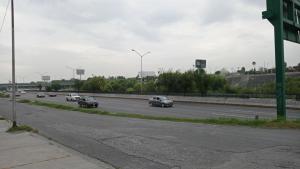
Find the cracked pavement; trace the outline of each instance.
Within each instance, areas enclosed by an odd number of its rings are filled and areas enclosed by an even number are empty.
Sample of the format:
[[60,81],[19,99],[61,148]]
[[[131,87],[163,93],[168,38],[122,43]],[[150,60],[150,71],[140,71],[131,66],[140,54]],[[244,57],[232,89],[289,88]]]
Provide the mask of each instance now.
[[[86,114],[78,112],[64,111],[40,107],[18,104],[17,109],[18,115],[18,119],[21,123],[29,125],[39,130],[41,134],[52,139],[57,142],[89,156],[102,161],[108,163],[117,168],[124,169],[216,169],[234,169],[238,168],[249,169],[280,169],[284,168],[295,169],[300,168],[300,130],[263,129],[234,126],[226,126],[168,122],[124,118]],[[7,112],[10,112],[10,103],[4,99],[0,99],[0,115],[8,117]]]

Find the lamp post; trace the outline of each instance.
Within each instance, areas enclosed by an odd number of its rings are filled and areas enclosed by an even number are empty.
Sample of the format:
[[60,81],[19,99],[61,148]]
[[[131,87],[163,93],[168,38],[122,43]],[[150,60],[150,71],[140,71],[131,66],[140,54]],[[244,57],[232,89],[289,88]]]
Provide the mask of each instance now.
[[12,34],[12,121],[13,123],[12,127],[17,127],[16,114],[16,92],[15,75],[15,42],[14,25],[14,2],[15,1],[11,0],[11,16]]
[[143,57],[151,53],[150,51],[147,52],[143,54],[140,53],[134,49],[132,49],[130,50],[134,52],[141,57],[141,87],[140,91],[141,89],[140,93],[142,94],[143,88],[143,66],[142,68],[143,64]]

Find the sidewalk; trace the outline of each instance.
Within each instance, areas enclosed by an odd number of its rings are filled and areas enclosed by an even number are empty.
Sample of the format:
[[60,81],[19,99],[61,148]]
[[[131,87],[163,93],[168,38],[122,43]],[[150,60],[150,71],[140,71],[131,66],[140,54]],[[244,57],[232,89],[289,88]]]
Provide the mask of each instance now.
[[0,120],[0,169],[113,169],[113,167],[96,160],[92,159],[74,151],[60,145],[52,141],[46,139],[36,134],[26,132],[13,134],[9,133],[5,133],[9,126],[8,122],[4,120]]

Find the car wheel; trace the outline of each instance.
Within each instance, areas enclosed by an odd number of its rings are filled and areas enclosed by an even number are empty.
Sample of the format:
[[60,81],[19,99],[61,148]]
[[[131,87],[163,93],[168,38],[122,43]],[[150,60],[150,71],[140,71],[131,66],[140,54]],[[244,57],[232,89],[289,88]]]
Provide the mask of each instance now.
[[66,99],[67,103],[69,100],[67,97]]

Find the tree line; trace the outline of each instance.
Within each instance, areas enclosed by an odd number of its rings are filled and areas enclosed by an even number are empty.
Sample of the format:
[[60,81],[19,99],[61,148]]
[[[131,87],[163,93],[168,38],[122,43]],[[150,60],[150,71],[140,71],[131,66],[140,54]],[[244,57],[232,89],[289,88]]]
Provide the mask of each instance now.
[[[217,74],[207,74],[203,69],[194,70],[190,70],[185,72],[175,71],[169,71],[161,73],[158,77],[147,77],[143,79],[143,86],[142,88],[143,94],[184,94],[182,95],[191,94],[197,95],[218,94],[237,94],[241,95],[260,94],[275,95],[275,82],[271,82],[260,86],[250,88],[244,87],[233,87],[227,82],[224,76]],[[122,76],[105,78],[104,76],[95,76],[81,81],[75,79],[73,89],[75,91],[101,93],[119,93],[138,94],[141,90],[141,83],[139,78],[126,78]],[[300,78],[286,78],[286,93],[290,95],[300,94]],[[46,89],[48,91],[58,91],[63,88],[57,81],[53,81]]]
[[[163,93],[167,94],[176,93],[199,93],[203,95],[207,94],[209,92],[221,92],[226,90],[224,89],[229,87],[224,77],[220,75],[207,74],[203,69],[199,69],[195,71],[191,70],[185,72],[175,71],[170,71],[162,73],[157,77],[147,77],[143,79],[143,84],[142,89],[143,93]],[[106,78],[102,76],[94,76],[96,77],[91,77],[84,81],[75,80],[74,89],[80,89],[81,91],[94,92],[117,93],[139,93],[141,90],[141,84],[140,79],[136,78],[126,78],[121,76],[117,77],[112,77]]]

